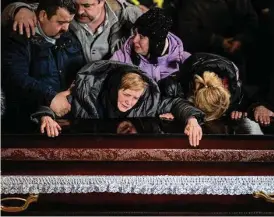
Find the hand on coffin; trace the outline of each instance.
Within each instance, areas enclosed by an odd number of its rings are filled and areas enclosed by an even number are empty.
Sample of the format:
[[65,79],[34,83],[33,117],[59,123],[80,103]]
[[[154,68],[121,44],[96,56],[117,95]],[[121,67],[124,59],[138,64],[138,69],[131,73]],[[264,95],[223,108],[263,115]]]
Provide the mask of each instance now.
[[48,137],[55,137],[59,135],[61,130],[61,129],[60,125],[49,116],[43,116],[41,119],[41,125],[40,130],[42,134],[46,131]]
[[196,147],[199,145],[199,142],[202,138],[202,129],[198,122],[196,118],[192,117],[190,118],[189,118],[186,126],[185,129],[184,133],[189,136],[189,142],[191,146]]
[[247,112],[246,112],[235,111],[231,112],[231,119],[235,120],[239,120],[239,119],[247,117]]
[[256,121],[263,125],[267,125],[271,123],[270,122],[271,117],[274,117],[274,113],[270,110],[263,106],[257,106],[254,110],[254,117]]

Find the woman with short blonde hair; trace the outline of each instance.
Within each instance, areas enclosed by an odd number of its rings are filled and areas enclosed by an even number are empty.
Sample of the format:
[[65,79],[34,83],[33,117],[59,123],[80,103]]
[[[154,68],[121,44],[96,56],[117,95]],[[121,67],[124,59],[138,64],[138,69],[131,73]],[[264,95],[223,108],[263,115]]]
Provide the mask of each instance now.
[[132,72],[128,72],[123,76],[121,80],[121,84],[120,89],[130,89],[136,91],[145,90],[147,88],[148,84],[149,83],[145,82],[143,78],[139,74]]

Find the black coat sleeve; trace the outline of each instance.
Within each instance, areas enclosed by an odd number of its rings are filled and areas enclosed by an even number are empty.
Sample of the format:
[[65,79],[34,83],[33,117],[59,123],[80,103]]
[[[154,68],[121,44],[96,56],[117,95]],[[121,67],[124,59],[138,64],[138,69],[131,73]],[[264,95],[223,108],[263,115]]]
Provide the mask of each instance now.
[[161,102],[159,105],[158,113],[161,114],[170,112],[174,115],[175,119],[182,121],[186,124],[190,117],[194,117],[199,121],[197,122],[202,123],[204,120],[204,113],[200,110],[196,108],[188,101],[184,99],[183,98],[183,93],[180,85],[175,77],[170,76],[166,78],[159,81],[158,83],[161,93]]
[[32,114],[31,115],[30,117],[31,121],[36,122],[34,123],[39,123],[42,117],[45,116],[49,116],[53,119],[57,118],[56,117],[55,114],[49,107],[45,106],[40,106],[38,110]]

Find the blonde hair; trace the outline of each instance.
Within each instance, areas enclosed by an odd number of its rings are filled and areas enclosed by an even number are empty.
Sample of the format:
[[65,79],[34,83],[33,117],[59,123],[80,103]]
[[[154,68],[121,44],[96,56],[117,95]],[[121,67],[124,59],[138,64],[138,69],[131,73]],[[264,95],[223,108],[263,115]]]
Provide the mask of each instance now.
[[225,88],[223,84],[221,79],[213,72],[206,71],[203,73],[203,77],[199,76],[200,75],[195,75],[195,86],[193,102],[195,106],[196,107],[202,110],[205,114],[205,120],[208,121],[214,120],[220,118],[225,112],[228,108],[230,104],[230,95],[229,90]]
[[129,72],[122,76],[120,89],[128,89],[136,91],[145,90],[147,88],[148,84],[142,77],[142,76],[136,73],[130,72]]

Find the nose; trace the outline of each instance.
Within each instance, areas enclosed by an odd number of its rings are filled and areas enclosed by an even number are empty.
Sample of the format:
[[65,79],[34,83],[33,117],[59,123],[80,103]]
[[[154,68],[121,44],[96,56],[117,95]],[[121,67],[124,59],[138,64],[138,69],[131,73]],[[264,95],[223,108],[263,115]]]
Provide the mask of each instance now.
[[84,9],[81,5],[77,5],[77,14],[80,15],[84,13]]
[[62,30],[67,31],[68,31],[69,27],[69,23],[65,23],[64,25],[63,23]]
[[126,99],[125,102],[126,105],[130,105],[130,100],[128,99]]
[[128,104],[129,106],[133,106],[134,102],[134,97],[130,97],[132,98],[128,99]]
[[140,34],[136,34],[133,39],[133,43],[138,43],[140,38],[139,35]]

